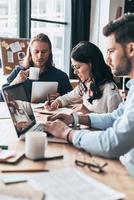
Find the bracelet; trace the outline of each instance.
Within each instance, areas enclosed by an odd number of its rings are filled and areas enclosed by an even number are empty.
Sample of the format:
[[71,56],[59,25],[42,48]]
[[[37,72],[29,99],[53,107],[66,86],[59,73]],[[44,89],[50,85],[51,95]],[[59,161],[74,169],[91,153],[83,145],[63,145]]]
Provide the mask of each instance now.
[[71,114],[73,117],[73,121],[72,125],[74,126],[78,126],[76,125],[79,124],[79,117],[77,113],[78,112],[74,112]]
[[70,129],[67,134],[66,137],[67,142],[70,144],[72,144],[70,140],[69,139],[70,134],[72,130],[73,129]]

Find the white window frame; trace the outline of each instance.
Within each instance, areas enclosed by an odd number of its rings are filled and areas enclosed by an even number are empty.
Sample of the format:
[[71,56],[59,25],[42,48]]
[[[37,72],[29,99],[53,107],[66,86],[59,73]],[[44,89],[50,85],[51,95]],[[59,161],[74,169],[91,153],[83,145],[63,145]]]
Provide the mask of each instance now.
[[[66,1],[66,0],[65,1],[65,8],[64,13],[65,11],[65,17],[64,22],[68,24],[63,25],[64,27],[63,46],[63,66],[61,66],[62,67],[61,70],[62,70],[68,74],[69,77],[70,69],[70,54],[71,38],[71,0]],[[32,19],[31,17],[31,21],[33,21]],[[40,22],[41,18],[40,20],[37,22]],[[50,17],[49,20],[51,20]],[[56,67],[60,67],[60,66],[58,66]],[[54,20],[53,18],[52,21]],[[46,21],[45,23],[47,23]],[[52,45],[53,47],[53,44]]]
[[64,44],[64,68],[63,68],[65,72],[69,75],[70,71],[70,55],[71,39],[71,0],[67,0],[69,1],[65,1],[65,20],[67,23],[67,25],[65,27]]

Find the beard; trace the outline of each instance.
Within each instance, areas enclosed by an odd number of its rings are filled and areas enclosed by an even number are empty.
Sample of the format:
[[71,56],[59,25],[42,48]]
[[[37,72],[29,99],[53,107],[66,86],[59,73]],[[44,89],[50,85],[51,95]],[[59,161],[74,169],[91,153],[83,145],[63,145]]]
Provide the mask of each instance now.
[[121,63],[119,64],[114,68],[112,68],[112,71],[113,75],[118,76],[126,76],[130,74],[131,70],[132,67],[131,62],[127,56],[125,54],[121,59]]

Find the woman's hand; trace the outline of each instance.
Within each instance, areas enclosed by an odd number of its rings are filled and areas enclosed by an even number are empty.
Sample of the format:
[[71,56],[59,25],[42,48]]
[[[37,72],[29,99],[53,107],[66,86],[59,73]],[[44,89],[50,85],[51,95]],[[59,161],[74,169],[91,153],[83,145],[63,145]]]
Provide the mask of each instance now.
[[60,101],[58,100],[51,100],[53,101],[49,100],[51,101],[46,101],[44,105],[44,108],[50,111],[53,111],[61,107],[62,107],[62,105]]
[[54,110],[56,110],[62,106],[59,105],[62,105],[58,102],[60,101],[54,100],[56,101],[51,100],[53,101],[46,101],[44,105],[44,108],[51,111]]
[[64,113],[60,113],[52,116],[50,116],[47,118],[49,121],[53,121],[58,119],[62,121],[63,122],[68,125],[73,123],[73,116],[72,115],[62,114]]
[[44,126],[44,131],[48,132],[49,133],[50,133],[56,137],[63,139],[67,139],[67,136],[68,132],[72,130],[72,129],[68,127],[65,123],[59,120],[54,120],[56,121],[51,122],[53,121],[47,121]]

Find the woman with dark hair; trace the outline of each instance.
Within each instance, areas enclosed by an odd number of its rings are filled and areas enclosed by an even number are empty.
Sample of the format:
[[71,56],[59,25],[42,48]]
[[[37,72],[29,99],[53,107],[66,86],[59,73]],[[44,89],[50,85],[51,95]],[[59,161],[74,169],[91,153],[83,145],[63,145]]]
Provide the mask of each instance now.
[[90,42],[85,42],[83,41],[76,45],[73,49],[71,53],[71,61],[74,72],[78,78],[79,79],[79,83],[77,87],[72,91],[67,94],[64,95],[59,97],[54,101],[52,102],[50,106],[49,106],[47,102],[45,104],[46,108],[50,110],[54,110],[60,107],[66,106],[66,105],[70,104],[79,99],[83,100],[83,105],[82,109],[78,110],[78,109],[74,111],[81,111],[84,113],[90,112],[101,113],[110,112],[117,108],[119,103],[121,102],[121,97],[120,97],[118,89],[114,81],[112,73],[110,68],[105,62],[102,54],[98,47],[93,44]]
[[32,67],[36,67],[40,69],[39,79],[38,81],[58,82],[58,91],[57,91],[60,95],[64,95],[66,93],[71,91],[72,87],[69,81],[67,74],[60,70],[55,67],[54,66],[53,62],[52,47],[51,42],[48,36],[42,33],[41,33],[37,35],[32,39],[31,39],[27,52],[26,56],[23,61],[23,66],[19,66],[14,69],[7,79],[7,83],[3,86],[10,85],[12,85],[20,83],[23,83],[26,91],[29,102],[31,100],[31,96],[32,80],[28,79],[29,73],[29,68]]

